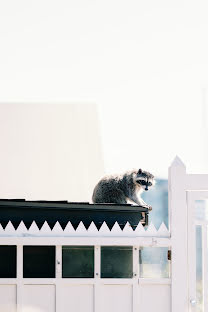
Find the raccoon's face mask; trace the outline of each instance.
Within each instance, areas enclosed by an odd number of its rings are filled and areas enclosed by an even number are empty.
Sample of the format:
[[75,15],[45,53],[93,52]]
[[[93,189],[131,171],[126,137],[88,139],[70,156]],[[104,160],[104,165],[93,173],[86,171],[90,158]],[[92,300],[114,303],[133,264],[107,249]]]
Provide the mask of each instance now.
[[155,181],[154,182],[154,178],[151,174],[151,176],[148,176],[144,171],[143,173],[141,169],[139,169],[136,180],[136,183],[140,185],[145,191],[148,191],[151,186],[154,185]]
[[141,185],[144,190],[147,191],[148,191],[148,190],[152,185],[153,184],[150,180],[149,182],[148,180],[143,178],[143,179],[138,178],[136,182],[140,185]]

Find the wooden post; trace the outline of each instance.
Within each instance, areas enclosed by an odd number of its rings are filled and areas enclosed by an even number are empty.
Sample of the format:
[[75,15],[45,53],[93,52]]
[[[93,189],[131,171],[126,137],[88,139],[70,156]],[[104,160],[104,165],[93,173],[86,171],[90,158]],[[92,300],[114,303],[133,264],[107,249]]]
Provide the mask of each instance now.
[[170,226],[172,242],[172,270],[171,305],[171,312],[184,312],[188,310],[188,270],[187,247],[187,213],[186,190],[186,170],[185,166],[177,156],[169,169],[169,204]]

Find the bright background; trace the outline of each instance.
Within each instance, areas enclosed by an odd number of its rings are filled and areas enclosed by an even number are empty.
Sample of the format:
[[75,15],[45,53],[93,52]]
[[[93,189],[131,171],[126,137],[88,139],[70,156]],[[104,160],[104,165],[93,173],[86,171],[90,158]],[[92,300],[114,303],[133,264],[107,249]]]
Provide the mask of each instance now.
[[[208,82],[208,2],[204,0],[174,1],[165,0],[129,1],[114,0],[108,1],[76,0],[18,0],[0,0],[0,103],[12,102],[25,103],[37,102],[46,103],[97,103],[99,126],[96,131],[100,131],[102,153],[104,161],[103,173],[118,172],[140,167],[153,172],[159,177],[167,178],[167,168],[177,153],[187,165],[188,172],[208,172],[207,123],[207,101],[206,97]],[[57,108],[57,115],[63,113],[63,105]],[[23,120],[25,115],[19,103]],[[40,152],[37,148],[36,152],[40,158]]]

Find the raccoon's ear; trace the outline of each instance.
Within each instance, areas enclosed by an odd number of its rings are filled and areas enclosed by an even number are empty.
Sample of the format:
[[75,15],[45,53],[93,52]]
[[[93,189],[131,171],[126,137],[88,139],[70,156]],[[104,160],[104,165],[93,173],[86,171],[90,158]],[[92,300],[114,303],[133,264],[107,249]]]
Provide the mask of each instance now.
[[141,174],[142,173],[142,169],[139,169],[138,172],[138,174]]

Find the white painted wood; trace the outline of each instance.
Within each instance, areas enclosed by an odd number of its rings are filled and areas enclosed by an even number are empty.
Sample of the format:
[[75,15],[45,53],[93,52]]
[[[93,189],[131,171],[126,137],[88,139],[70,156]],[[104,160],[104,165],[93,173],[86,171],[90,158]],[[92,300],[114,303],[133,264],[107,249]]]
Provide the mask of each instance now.
[[16,285],[0,285],[0,312],[16,312],[16,304],[17,300],[16,295]]
[[[152,284],[142,285],[140,283],[139,288],[139,294],[138,292],[139,299],[139,303],[140,301],[138,312],[144,312],[142,311],[149,312],[155,311],[158,312],[171,312],[171,303],[170,305],[171,299],[171,293],[170,286],[168,285],[150,285]],[[187,311],[186,309],[184,312]]]
[[95,277],[96,279],[100,278],[101,262],[101,249],[99,245],[98,245],[94,247],[94,269]]
[[64,234],[67,235],[72,235],[76,232],[75,231],[70,221],[69,221],[66,226],[64,230]]
[[22,236],[27,235],[28,231],[23,221],[21,221],[17,229],[16,230],[16,234],[14,235],[18,235],[17,236],[19,235]]
[[207,229],[207,225],[203,226],[202,227],[202,261],[203,287],[203,301],[204,311],[208,311],[208,264],[208,241],[207,237],[208,233]]
[[139,276],[139,247],[137,246],[133,246],[133,286],[132,293],[133,291],[132,300],[132,310],[133,312],[137,312],[138,310],[139,302],[138,298]]
[[98,233],[97,227],[95,225],[93,221],[92,221],[87,231],[88,233],[88,235],[93,236],[97,235]]
[[39,234],[39,232],[40,232],[38,227],[35,221],[33,221],[28,231],[28,234],[32,236],[33,234],[35,236]]
[[145,232],[146,232],[143,225],[142,225],[140,221],[136,228],[134,232],[136,235],[137,236],[145,236]]
[[191,196],[191,192],[187,192],[188,213],[188,261],[189,285],[188,289],[189,291],[189,310],[192,312],[196,312],[196,306],[191,304],[192,301],[196,301],[196,228],[194,214],[195,202]]
[[23,301],[22,312],[55,312],[55,286],[53,285],[24,285],[23,290]]
[[122,231],[120,227],[116,221],[111,231],[110,230],[105,222],[104,222],[101,227],[98,231],[93,221],[87,231],[82,221],[79,225],[75,231],[73,227],[70,222],[69,222],[64,230],[62,228],[58,221],[57,221],[52,230],[50,228],[47,222],[45,221],[41,229],[39,230],[36,223],[33,221],[28,231],[22,220],[16,231],[15,230],[11,222],[10,221],[4,231],[0,223],[0,236],[15,236],[13,237],[22,236],[26,236],[33,237],[31,236],[48,237],[60,237],[89,236],[100,237],[104,236],[128,237],[130,236],[135,237],[151,237],[170,237],[170,234],[163,222],[158,230],[156,230],[155,226],[151,223],[146,231],[140,222],[137,227],[134,231],[128,221]]
[[12,236],[12,235],[16,236],[16,231],[12,223],[10,222],[12,221],[9,221],[5,228],[5,234],[6,232],[8,236]]
[[53,231],[51,231],[53,236],[63,236],[63,230],[59,222],[57,221],[54,226],[52,230]]
[[17,274],[16,272],[17,280],[17,312],[22,312],[23,293],[23,246],[21,245],[17,245]]
[[171,278],[140,278],[139,280],[139,284],[144,285],[142,284],[147,285],[145,284],[152,285],[171,285]]
[[116,221],[111,230],[111,234],[115,235],[116,236],[122,234],[122,231],[117,221]]
[[162,237],[169,237],[170,235],[170,233],[167,228],[165,224],[163,223],[165,222],[162,222],[157,232],[157,236]]
[[94,311],[99,311],[99,307],[101,294],[100,287],[101,282],[100,278],[101,274],[101,249],[98,245],[94,247],[94,272],[95,276],[94,287],[94,299],[93,297],[94,305]]
[[107,245],[116,246],[116,245],[123,246],[128,246],[139,245],[149,247],[147,246],[167,247],[171,246],[171,238],[149,237],[113,237],[115,236],[109,237],[88,237],[84,236],[76,237],[16,237],[12,237],[1,237],[1,245],[17,245],[19,244],[26,245],[77,245],[81,246],[92,245],[98,245],[109,246]]
[[45,221],[40,230],[41,237],[42,236],[46,236],[51,235],[51,230],[47,222],[48,221]]
[[130,222],[127,222],[124,227],[122,233],[127,236],[131,235],[130,236],[136,235],[135,234],[130,224],[128,223]]
[[62,302],[61,309],[57,312],[70,312],[68,311],[75,312],[83,312],[81,311],[87,312],[91,312],[95,311],[93,308],[93,290],[94,286],[92,285],[82,285],[80,280],[80,284],[74,285],[64,285],[61,289],[61,298],[60,298]]
[[87,233],[87,231],[82,221],[81,221],[78,226],[76,230],[76,232],[79,236],[80,235]]
[[101,289],[102,295],[100,299],[100,304],[98,312],[112,312],[116,311],[123,312],[132,312],[132,285],[108,285],[104,284],[106,285],[101,286]]
[[153,223],[151,222],[149,226],[146,231],[145,236],[149,236],[153,237],[157,236],[157,231]]
[[100,228],[99,233],[102,235],[110,235],[111,234],[110,230],[107,225],[105,221],[104,221]]
[[62,276],[62,247],[61,245],[57,245],[56,248],[56,278],[61,278]]
[[177,156],[169,169],[169,200],[170,222],[172,245],[172,283],[171,292],[172,312],[183,312],[188,310],[188,280],[187,257],[187,214],[186,191],[186,169],[184,165],[180,159]]
[[[203,274],[202,278],[203,292],[203,303],[204,311],[208,311],[208,270],[207,266],[208,260],[208,253],[207,232],[208,220],[196,220],[194,212],[195,208],[196,200],[208,200],[208,191],[187,191],[188,205],[188,209],[190,217],[189,218],[189,239],[192,239],[193,233],[193,228],[196,228],[196,225],[200,225],[202,229],[202,270]],[[193,260],[189,260],[189,279],[190,299],[196,300],[196,260],[195,262],[196,256],[196,240],[191,244],[189,244],[189,257],[193,257]],[[195,306],[190,304],[190,311],[197,311],[197,305]]]
[[186,185],[186,189],[189,190],[197,191],[197,190],[201,191],[202,190],[208,190],[208,174],[187,174],[186,177],[185,181]]

